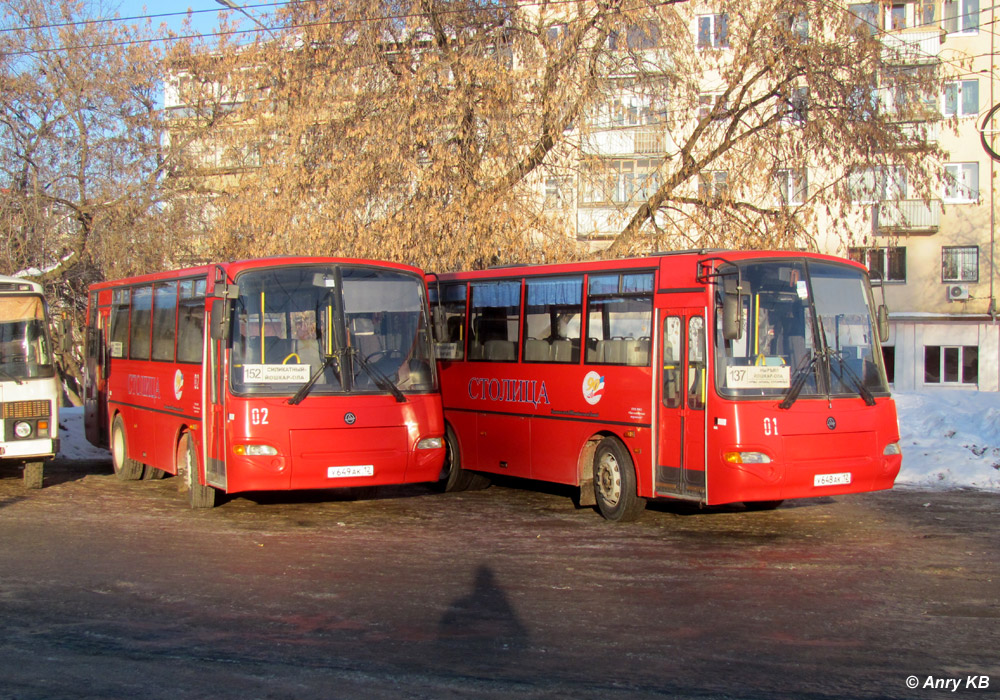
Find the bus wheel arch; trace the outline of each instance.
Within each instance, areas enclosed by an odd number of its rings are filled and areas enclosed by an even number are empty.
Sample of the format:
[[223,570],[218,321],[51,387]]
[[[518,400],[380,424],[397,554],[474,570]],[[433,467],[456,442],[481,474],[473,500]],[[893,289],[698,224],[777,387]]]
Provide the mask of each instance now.
[[448,492],[455,492],[469,490],[480,490],[486,488],[491,484],[489,478],[483,474],[462,468],[461,450],[457,435],[450,423],[446,422],[445,431],[445,440],[446,456],[438,484],[439,491]]
[[144,471],[144,464],[128,457],[128,444],[124,418],[119,410],[115,415],[112,421],[110,448],[114,471],[118,479],[125,481],[137,480],[141,479]]
[[606,519],[617,522],[625,522],[637,519],[644,509],[647,499],[639,497],[637,476],[634,463],[625,444],[615,436],[609,435],[602,438],[595,448],[593,459],[593,487],[597,508]]
[[202,482],[201,477],[200,461],[198,457],[197,444],[191,431],[183,431],[178,440],[175,450],[175,467],[179,480],[179,490],[187,492],[191,508],[195,509],[215,507],[216,502],[216,489]]

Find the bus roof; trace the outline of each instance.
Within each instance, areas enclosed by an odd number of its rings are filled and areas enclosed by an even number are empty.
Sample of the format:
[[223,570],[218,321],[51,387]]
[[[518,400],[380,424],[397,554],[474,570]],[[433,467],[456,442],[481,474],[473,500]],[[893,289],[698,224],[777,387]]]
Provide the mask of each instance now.
[[25,292],[43,294],[43,288],[39,283],[21,278],[10,276],[0,275],[0,292]]
[[91,290],[105,289],[119,286],[206,275],[214,270],[223,270],[230,279],[247,270],[268,267],[319,264],[359,265],[407,271],[419,275],[424,274],[420,268],[405,264],[378,260],[354,258],[303,256],[276,256],[264,258],[248,259],[239,261],[207,263],[202,265],[163,271],[99,282],[90,285]]
[[694,250],[661,252],[642,257],[551,263],[514,265],[493,267],[482,270],[462,271],[443,273],[428,273],[428,277],[435,277],[442,280],[466,280],[485,279],[509,276],[566,274],[629,269],[649,269],[662,267],[689,266],[693,275],[696,263],[703,261],[714,260],[737,262],[746,260],[807,258],[851,265],[868,273],[864,265],[841,257],[803,251],[700,249]]

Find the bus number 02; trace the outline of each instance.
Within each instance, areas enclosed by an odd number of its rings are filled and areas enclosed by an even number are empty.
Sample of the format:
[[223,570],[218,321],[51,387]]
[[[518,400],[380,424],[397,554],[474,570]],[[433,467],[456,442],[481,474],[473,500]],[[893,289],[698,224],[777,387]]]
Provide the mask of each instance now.
[[254,408],[251,412],[251,421],[253,425],[268,425],[268,408]]
[[778,429],[778,423],[777,418],[771,418],[767,417],[769,418],[764,418],[764,434],[767,436],[776,436],[779,434]]

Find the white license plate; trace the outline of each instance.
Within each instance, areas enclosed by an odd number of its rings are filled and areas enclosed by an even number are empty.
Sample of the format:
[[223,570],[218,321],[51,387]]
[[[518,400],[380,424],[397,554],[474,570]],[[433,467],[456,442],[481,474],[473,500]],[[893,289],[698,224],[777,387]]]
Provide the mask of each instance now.
[[847,485],[851,483],[851,473],[822,474],[818,474],[814,476],[814,487],[838,485]]
[[329,467],[327,474],[328,478],[337,478],[360,477],[373,476],[374,470],[373,465],[354,465],[350,466],[343,466]]

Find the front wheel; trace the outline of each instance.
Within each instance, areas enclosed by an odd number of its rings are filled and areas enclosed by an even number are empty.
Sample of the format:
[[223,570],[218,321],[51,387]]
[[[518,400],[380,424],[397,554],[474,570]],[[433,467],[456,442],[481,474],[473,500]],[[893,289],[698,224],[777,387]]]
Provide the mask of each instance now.
[[461,456],[456,436],[451,428],[447,426],[445,438],[446,455],[444,464],[439,478],[438,489],[444,492],[453,492],[469,490],[480,490],[490,486],[490,479],[482,474],[463,469],[461,465]]
[[29,462],[24,465],[23,476],[23,484],[25,489],[41,489],[43,485],[44,475],[44,462]]
[[646,505],[645,499],[638,496],[637,482],[633,463],[626,448],[618,439],[608,437],[602,440],[596,450],[593,464],[595,497],[599,511],[608,520],[618,522],[632,521],[639,517]]
[[128,457],[126,437],[123,419],[120,414],[115,417],[112,427],[111,449],[114,471],[118,479],[127,481],[141,479],[144,469],[144,464]]
[[189,434],[185,434],[180,440],[177,450],[177,472],[181,477],[181,484],[188,492],[190,505],[192,509],[211,508],[216,505],[216,489],[208,485],[200,484],[198,472],[198,462],[194,443]]

